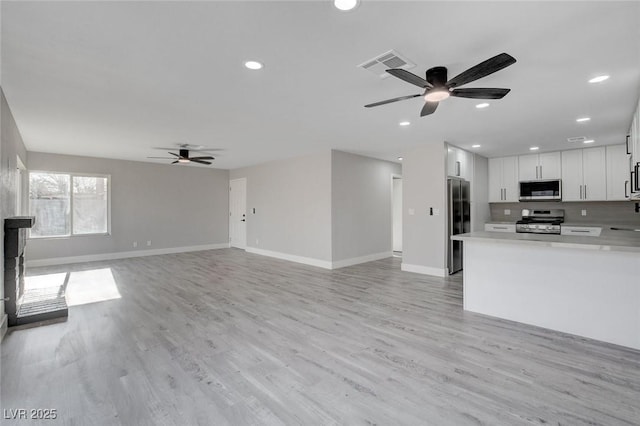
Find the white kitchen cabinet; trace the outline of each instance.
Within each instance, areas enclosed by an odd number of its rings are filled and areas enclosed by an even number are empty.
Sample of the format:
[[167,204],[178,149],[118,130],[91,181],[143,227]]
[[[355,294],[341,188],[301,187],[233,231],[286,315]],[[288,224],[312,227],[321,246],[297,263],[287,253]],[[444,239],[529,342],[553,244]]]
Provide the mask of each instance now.
[[579,226],[569,225],[570,226],[561,225],[561,235],[582,236],[593,236],[597,237],[601,235],[602,227]]
[[504,224],[490,223],[486,223],[485,226],[485,231],[488,232],[495,232],[514,233],[516,232],[516,228],[515,224]]
[[518,202],[518,157],[502,157],[489,159],[489,202]]
[[473,154],[469,152],[451,145],[447,145],[447,176],[459,177],[468,181],[472,181],[473,171]]
[[518,157],[519,165],[519,180],[524,181],[548,179],[561,179],[561,152],[552,152],[550,153],[534,154],[522,155]]
[[606,200],[607,193],[606,174],[606,151],[605,147],[588,148],[583,150],[583,177],[584,181],[583,194],[583,200]]
[[628,168],[629,161],[627,153],[627,146],[623,144],[621,145],[612,145],[606,146],[606,168],[607,200],[624,200],[628,199],[630,190],[630,176]]
[[585,201],[606,200],[607,191],[606,178],[606,156],[605,147],[596,147],[592,148],[563,151],[561,155],[562,181],[562,197],[563,201]]
[[630,154],[629,161],[630,190],[632,198],[637,199],[640,195],[640,185],[636,185],[640,180],[637,174],[640,173],[640,167],[636,167],[640,161],[640,101],[633,116],[632,123],[629,132],[629,136],[626,142],[627,147]]

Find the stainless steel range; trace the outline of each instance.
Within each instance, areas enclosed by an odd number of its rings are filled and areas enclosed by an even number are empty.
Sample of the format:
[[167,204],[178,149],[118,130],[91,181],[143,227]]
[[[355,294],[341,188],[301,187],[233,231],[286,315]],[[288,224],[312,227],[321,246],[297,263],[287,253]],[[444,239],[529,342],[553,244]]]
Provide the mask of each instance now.
[[516,232],[521,233],[561,234],[561,224],[564,220],[564,210],[560,209],[541,210],[523,209],[522,212],[522,219],[516,222]]

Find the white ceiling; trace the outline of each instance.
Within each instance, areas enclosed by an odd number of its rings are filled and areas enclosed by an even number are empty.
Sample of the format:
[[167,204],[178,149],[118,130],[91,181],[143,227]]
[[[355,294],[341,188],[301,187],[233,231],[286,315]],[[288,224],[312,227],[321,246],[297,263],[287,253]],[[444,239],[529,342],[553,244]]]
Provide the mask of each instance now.
[[[567,137],[584,136],[597,140],[594,145],[623,143],[640,90],[640,2],[587,1],[583,2],[439,2],[363,1],[357,9],[347,13],[336,10],[330,1],[280,2],[2,2],[2,85],[28,150],[146,161],[146,156],[163,155],[150,147],[187,143],[225,148],[214,167],[233,168],[332,148],[393,160],[406,148],[445,140],[465,148],[479,142],[478,152],[489,157],[527,152],[533,144],[545,151],[580,147],[566,142]],[[475,109],[476,99],[451,98],[443,102],[434,114],[420,119],[421,97],[366,110],[367,103],[421,92],[418,88],[392,77],[381,79],[356,66],[393,48],[417,64],[411,71],[422,76],[430,66],[447,66],[450,77],[498,53],[507,52],[519,60],[516,64],[465,87],[508,87],[512,93],[483,110]],[[242,63],[251,58],[265,63],[265,69],[256,72],[245,69]],[[594,85],[586,81],[597,74],[611,74],[609,81]],[[579,116],[593,117],[589,123],[575,123]],[[398,127],[401,120],[410,120],[410,127]]]

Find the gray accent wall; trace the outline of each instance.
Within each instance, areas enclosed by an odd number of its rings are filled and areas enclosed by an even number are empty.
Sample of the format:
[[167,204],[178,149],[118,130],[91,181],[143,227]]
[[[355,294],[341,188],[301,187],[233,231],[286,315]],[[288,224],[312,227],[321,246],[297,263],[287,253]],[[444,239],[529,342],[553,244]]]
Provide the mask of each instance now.
[[[27,153],[21,136],[3,91],[0,88],[0,209],[0,228],[2,231],[2,238],[0,238],[0,251],[2,254],[0,261],[0,276],[4,277],[4,218],[16,216],[16,187],[18,174],[17,171],[17,157],[19,156],[23,163],[27,165]],[[4,286],[4,278],[0,281],[0,326],[1,328],[5,317],[4,302]],[[4,331],[0,328],[0,340]]]
[[[201,167],[162,164],[29,152],[29,170],[111,175],[111,235],[91,236],[79,236],[63,238],[30,239],[28,244],[27,260],[33,260],[147,250],[176,248],[228,243],[228,171]],[[132,247],[134,240],[138,242],[137,248]],[[151,247],[145,244],[151,240]]]
[[[436,275],[445,273],[446,263],[446,195],[445,144],[441,142],[428,144],[403,152],[403,265],[404,270],[409,264],[412,270]],[[430,208],[434,208],[434,215],[430,215]]]
[[230,171],[230,179],[247,178],[247,248],[266,250],[284,254],[326,261],[331,261],[331,152],[327,151],[318,154],[275,161]]
[[484,231],[484,224],[490,220],[491,215],[489,203],[488,176],[488,158],[475,154],[474,155],[473,179],[471,183],[471,223],[472,231]]
[[[640,213],[635,213],[635,203],[627,201],[603,201],[595,202],[531,202],[509,203],[491,203],[491,221],[502,222],[514,222],[520,219],[522,209],[565,209],[565,223],[604,225],[629,225],[640,226]],[[582,210],[586,210],[586,216],[582,216]],[[505,214],[505,210],[510,210],[510,215]]]
[[334,150],[332,154],[331,174],[332,250],[332,260],[337,261],[362,257],[373,254],[392,253],[392,175],[402,175],[402,166],[395,163]]

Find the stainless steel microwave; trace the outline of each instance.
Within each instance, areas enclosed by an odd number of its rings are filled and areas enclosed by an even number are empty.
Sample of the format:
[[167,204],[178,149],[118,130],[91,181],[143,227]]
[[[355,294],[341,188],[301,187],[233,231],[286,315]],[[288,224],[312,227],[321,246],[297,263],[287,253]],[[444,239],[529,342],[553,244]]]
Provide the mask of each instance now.
[[521,181],[519,184],[519,201],[559,201],[562,199],[561,180],[557,179],[552,180]]

